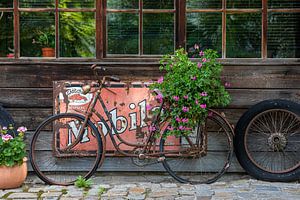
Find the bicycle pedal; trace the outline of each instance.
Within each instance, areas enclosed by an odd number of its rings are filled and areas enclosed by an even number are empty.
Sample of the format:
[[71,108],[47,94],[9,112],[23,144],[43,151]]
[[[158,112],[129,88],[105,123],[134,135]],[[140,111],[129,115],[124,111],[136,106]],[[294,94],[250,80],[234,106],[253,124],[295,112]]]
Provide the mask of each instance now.
[[165,159],[164,155],[163,157],[160,157],[156,160],[159,162],[163,162]]

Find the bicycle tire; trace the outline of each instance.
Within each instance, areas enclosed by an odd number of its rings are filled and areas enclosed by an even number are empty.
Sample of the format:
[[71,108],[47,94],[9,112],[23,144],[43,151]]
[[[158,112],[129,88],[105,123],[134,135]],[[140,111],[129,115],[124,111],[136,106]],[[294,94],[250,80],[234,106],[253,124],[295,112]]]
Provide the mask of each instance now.
[[[167,155],[167,151],[168,141],[168,137],[163,136],[160,142],[160,146],[161,156],[165,158],[161,162],[166,170],[173,178],[182,183],[200,184],[205,183],[213,183],[223,175],[227,170],[230,166],[233,154],[233,132],[231,127],[223,117],[219,114],[213,111],[210,111],[212,114],[207,117],[206,122],[204,127],[208,132],[207,136],[208,140],[207,155],[198,157],[199,158],[185,157],[173,158]],[[203,141],[199,133],[200,133],[198,127],[196,131],[189,136],[194,145],[202,143]],[[187,144],[181,136],[180,146],[179,149],[184,150],[183,148],[189,148],[191,145],[183,146]],[[164,134],[167,135],[167,129]],[[217,162],[220,165],[216,165]]]
[[273,181],[279,181],[286,182],[300,180],[300,105],[294,102],[286,100],[275,99],[263,101],[253,106],[246,112],[242,116],[238,122],[236,128],[236,134],[234,144],[237,158],[242,167],[252,176],[260,180]]
[[[79,130],[85,118],[81,115],[69,113],[64,113],[51,116],[40,124],[33,136],[31,143],[29,155],[31,164],[39,178],[48,184],[63,185],[69,185],[74,183],[79,175],[87,179],[91,177],[96,170],[103,156],[104,148],[102,139],[96,127],[89,119],[87,122],[87,129],[81,141],[72,148],[69,152],[63,151],[66,146],[71,144],[72,140],[75,141],[76,132],[78,137]],[[94,144],[85,144],[88,140]],[[93,149],[89,148],[93,145]],[[93,138],[94,136],[94,140],[90,140]]]

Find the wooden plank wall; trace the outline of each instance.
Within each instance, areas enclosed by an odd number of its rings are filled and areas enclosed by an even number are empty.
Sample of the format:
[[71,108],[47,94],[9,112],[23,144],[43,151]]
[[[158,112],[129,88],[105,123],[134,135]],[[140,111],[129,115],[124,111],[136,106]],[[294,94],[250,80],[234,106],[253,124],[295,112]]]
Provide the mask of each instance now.
[[[0,103],[8,110],[15,120],[17,125],[26,125],[32,133],[41,121],[52,114],[53,105],[52,86],[52,81],[63,80],[89,80],[94,78],[89,67],[92,63],[84,62],[60,62],[56,61],[42,62],[5,62],[0,61]],[[271,99],[278,98],[292,100],[300,103],[300,59],[284,60],[253,60],[231,60],[221,61],[224,65],[223,78],[232,85],[228,90],[232,97],[232,102],[227,108],[221,109],[226,115],[231,124],[235,124],[244,112],[252,105],[266,99]],[[154,79],[161,76],[157,62],[149,62],[141,63],[140,62],[113,62],[99,63],[107,68],[105,74],[115,75],[119,76],[122,80],[145,80]],[[108,171],[158,171],[163,168],[156,166],[140,169],[130,163],[127,158],[117,159],[110,158],[105,161],[101,170]],[[243,171],[235,159],[229,171],[238,172]]]

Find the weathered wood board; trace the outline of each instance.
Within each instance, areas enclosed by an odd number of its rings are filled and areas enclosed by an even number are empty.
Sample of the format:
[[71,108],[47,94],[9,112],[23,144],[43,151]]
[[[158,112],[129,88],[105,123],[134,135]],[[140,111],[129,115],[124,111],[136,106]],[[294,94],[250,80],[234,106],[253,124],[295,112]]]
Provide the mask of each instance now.
[[[94,62],[92,61],[80,62],[67,60],[59,61],[43,61],[21,60],[19,61],[0,61],[0,102],[11,114],[14,118],[17,125],[25,125],[30,129],[28,140],[41,121],[52,114],[53,106],[53,92],[52,85],[53,81],[64,80],[90,80],[94,78],[89,66]],[[226,113],[227,119],[234,125],[245,111],[254,104],[266,99],[281,98],[300,102],[300,59],[275,59],[271,60],[253,59],[228,59],[220,61],[224,64],[223,78],[232,85],[228,90],[232,96],[232,101],[229,107],[221,110]],[[116,75],[125,80],[144,80],[155,79],[162,75],[158,68],[158,62],[152,59],[146,59],[140,62],[126,59],[113,60],[109,59],[97,63],[107,68],[105,75]],[[155,165],[144,168],[139,168],[132,164],[130,158],[116,158],[108,157],[99,171],[165,171],[160,164]],[[243,171],[235,159],[229,171],[239,172]],[[214,168],[217,163],[215,158],[211,158],[211,165],[206,167],[208,171]],[[211,143],[219,141],[216,137]],[[70,163],[67,168],[71,169]],[[80,165],[78,169],[83,170]]]

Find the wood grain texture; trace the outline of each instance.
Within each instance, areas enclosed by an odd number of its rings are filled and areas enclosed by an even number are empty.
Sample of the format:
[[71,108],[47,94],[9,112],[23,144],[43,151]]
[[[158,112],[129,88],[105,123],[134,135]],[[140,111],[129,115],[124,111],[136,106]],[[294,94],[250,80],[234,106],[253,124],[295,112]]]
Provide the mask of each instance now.
[[[89,67],[90,64],[32,64],[19,64],[14,65],[6,63],[8,64],[0,64],[1,69],[0,78],[0,88],[23,88],[27,87],[32,88],[52,88],[52,81],[63,80],[84,80],[95,79]],[[237,65],[231,63],[224,65],[223,77],[225,81],[230,82],[232,88],[284,88],[300,88],[300,64],[278,65],[265,65],[261,63],[258,65]],[[157,79],[161,74],[157,64],[143,64],[115,63],[110,65],[102,64],[108,69],[104,72],[100,72],[104,75],[117,75],[123,80],[144,80]]]
[[[0,102],[4,107],[13,108],[15,107],[20,108],[51,108],[53,105],[52,88],[0,88],[0,96],[5,96],[5,98],[1,98]],[[248,108],[253,105],[261,101],[268,99],[273,99],[277,98],[284,99],[288,99],[296,102],[300,102],[300,89],[232,89],[228,89],[228,90],[232,98],[232,100],[228,108]]]

